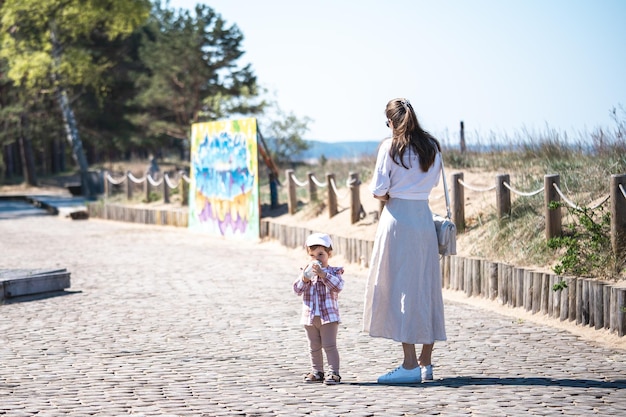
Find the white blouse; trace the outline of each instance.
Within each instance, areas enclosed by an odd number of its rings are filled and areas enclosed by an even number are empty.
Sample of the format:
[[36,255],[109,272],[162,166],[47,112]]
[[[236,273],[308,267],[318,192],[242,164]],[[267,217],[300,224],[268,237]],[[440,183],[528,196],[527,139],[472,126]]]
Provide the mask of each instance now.
[[388,193],[390,198],[396,198],[412,200],[427,200],[433,188],[438,185],[441,174],[441,153],[437,153],[433,164],[427,172],[422,172],[419,163],[419,156],[411,149],[407,150],[404,155],[404,160],[409,169],[407,169],[393,161],[389,154],[389,151],[393,140],[390,138],[383,141],[379,147],[376,164],[372,179],[369,186],[370,191],[376,196],[383,196]]

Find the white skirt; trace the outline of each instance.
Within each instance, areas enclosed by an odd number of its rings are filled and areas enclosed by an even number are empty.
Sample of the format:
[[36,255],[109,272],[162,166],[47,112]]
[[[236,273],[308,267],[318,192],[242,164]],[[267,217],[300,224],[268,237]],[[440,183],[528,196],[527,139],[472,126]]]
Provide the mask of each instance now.
[[427,200],[407,200],[392,198],[385,204],[376,233],[365,295],[363,323],[363,330],[375,337],[383,337],[399,342],[414,344],[426,344],[446,340],[441,274],[436,234],[431,212]]

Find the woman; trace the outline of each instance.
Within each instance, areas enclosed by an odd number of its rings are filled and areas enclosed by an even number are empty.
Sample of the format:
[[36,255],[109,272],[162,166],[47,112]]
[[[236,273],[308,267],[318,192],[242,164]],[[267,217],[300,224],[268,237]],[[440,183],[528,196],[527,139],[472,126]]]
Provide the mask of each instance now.
[[[402,97],[389,101],[386,107],[387,126],[392,129],[392,137],[383,141],[379,149],[372,181],[369,187],[375,198],[385,202],[376,234],[365,296],[364,313],[364,328],[371,336],[388,338],[402,343],[404,360],[398,368],[378,378],[379,384],[408,384],[433,379],[431,357],[435,341],[446,341],[440,269],[437,239],[428,199],[431,191],[439,182],[441,170],[441,148],[439,142],[421,128],[410,102]],[[415,344],[422,344],[421,354],[417,357]]]

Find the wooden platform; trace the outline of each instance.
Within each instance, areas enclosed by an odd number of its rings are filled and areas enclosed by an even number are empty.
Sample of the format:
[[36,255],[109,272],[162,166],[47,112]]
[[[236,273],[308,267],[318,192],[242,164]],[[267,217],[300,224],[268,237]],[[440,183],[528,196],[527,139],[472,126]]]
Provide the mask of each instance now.
[[5,299],[23,296],[64,290],[70,287],[70,273],[65,269],[4,269],[0,269],[0,303]]

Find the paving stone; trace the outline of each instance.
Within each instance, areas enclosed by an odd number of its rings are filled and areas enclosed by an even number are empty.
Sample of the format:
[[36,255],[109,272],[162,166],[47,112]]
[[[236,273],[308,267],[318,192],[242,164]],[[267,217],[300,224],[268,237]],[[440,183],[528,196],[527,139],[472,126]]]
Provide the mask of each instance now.
[[338,337],[343,383],[335,387],[302,383],[302,376],[308,369],[306,337],[299,323],[300,301],[291,291],[291,283],[304,255],[302,251],[284,248],[273,242],[241,242],[212,237],[183,229],[101,221],[67,222],[49,215],[0,221],[0,250],[4,269],[37,268],[32,259],[44,261],[45,267],[66,268],[72,275],[72,287],[63,294],[0,305],[0,416],[46,415],[107,416],[138,415],[181,416],[304,416],[390,416],[435,415],[506,416],[549,415],[626,415],[626,351],[585,341],[563,330],[515,320],[476,306],[445,300],[448,341],[435,345],[435,381],[414,386],[378,386],[375,378],[400,364],[402,356],[400,344],[370,337],[360,331],[366,271],[357,266],[346,265],[346,286],[339,299],[343,318]]

